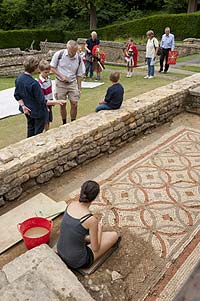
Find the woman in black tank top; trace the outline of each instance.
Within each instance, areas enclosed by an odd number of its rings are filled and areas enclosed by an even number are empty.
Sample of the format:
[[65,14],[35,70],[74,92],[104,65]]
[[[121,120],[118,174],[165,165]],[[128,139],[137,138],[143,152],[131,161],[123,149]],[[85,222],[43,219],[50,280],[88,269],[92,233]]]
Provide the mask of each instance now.
[[90,213],[89,208],[93,200],[98,196],[100,189],[99,184],[94,181],[87,181],[82,185],[80,195],[79,201],[75,201],[69,204],[64,215],[61,225],[60,229],[60,233],[57,245],[57,250],[58,254],[67,265],[72,268],[75,269],[83,267],[85,268],[91,266],[96,259],[100,257],[117,242],[118,238],[118,234],[114,231],[110,232],[102,232],[102,224]]

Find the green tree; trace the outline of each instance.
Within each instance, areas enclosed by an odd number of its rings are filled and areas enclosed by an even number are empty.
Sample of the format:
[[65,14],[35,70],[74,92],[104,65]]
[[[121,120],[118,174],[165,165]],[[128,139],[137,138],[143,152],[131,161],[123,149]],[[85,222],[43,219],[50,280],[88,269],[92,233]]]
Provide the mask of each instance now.
[[[80,17],[83,13],[87,13],[85,14],[89,15],[90,23],[90,29],[96,29],[97,25],[97,9],[103,7],[103,6],[106,1],[107,0],[74,0],[73,3],[73,7],[74,9]],[[71,5],[71,0],[62,0],[62,5],[68,7]]]
[[187,11],[188,0],[181,0],[183,1],[177,0],[165,0],[164,2],[164,4],[165,2],[164,7],[167,11],[167,12],[172,13],[182,13]]
[[0,23],[0,27],[5,30],[7,30],[15,28],[20,28],[25,26],[26,22],[26,0],[3,0],[1,4]]
[[26,0],[26,12],[29,17],[28,23],[27,26],[33,28],[42,24],[46,23],[51,17],[51,9],[52,1],[46,0],[33,0],[35,1],[30,0]]

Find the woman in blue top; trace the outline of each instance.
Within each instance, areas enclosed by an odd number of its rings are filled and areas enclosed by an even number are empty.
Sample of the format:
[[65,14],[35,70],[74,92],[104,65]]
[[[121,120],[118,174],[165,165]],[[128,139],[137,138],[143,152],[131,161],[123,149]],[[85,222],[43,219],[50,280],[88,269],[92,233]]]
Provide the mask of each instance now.
[[102,224],[98,222],[97,218],[90,213],[89,208],[92,202],[96,198],[100,191],[99,184],[93,181],[87,181],[82,185],[80,195],[79,201],[75,201],[69,204],[63,218],[60,229],[60,233],[57,245],[57,252],[58,254],[68,266],[74,269],[81,268],[87,268],[92,265],[94,261],[100,257],[118,241],[118,235],[116,231],[108,232],[102,232]]

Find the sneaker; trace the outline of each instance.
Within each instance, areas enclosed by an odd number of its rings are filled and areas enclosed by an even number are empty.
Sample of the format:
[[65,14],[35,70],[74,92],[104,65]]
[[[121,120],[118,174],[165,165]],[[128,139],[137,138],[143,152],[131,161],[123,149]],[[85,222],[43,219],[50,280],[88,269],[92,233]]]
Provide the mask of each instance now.
[[164,71],[162,70],[157,71],[160,73]]
[[128,79],[130,77],[128,72],[126,76]]
[[144,78],[146,79],[150,77],[148,76],[147,74]]
[[154,78],[154,76],[149,76],[148,79],[150,79]]

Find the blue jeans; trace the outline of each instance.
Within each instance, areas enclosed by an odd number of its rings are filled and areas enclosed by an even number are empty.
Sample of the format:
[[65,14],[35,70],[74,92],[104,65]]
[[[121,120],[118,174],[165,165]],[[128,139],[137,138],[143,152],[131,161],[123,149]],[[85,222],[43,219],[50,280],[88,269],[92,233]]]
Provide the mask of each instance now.
[[152,64],[152,58],[147,58],[148,73],[148,76],[154,76],[154,64]]
[[88,74],[89,72],[90,74],[90,78],[94,77],[93,76],[94,71],[93,68],[93,62],[89,61],[86,61],[85,67],[86,69],[86,73],[85,73],[87,78]]
[[98,112],[102,110],[112,110],[111,106],[110,108],[108,104],[100,104],[98,107],[97,105],[96,112]]

